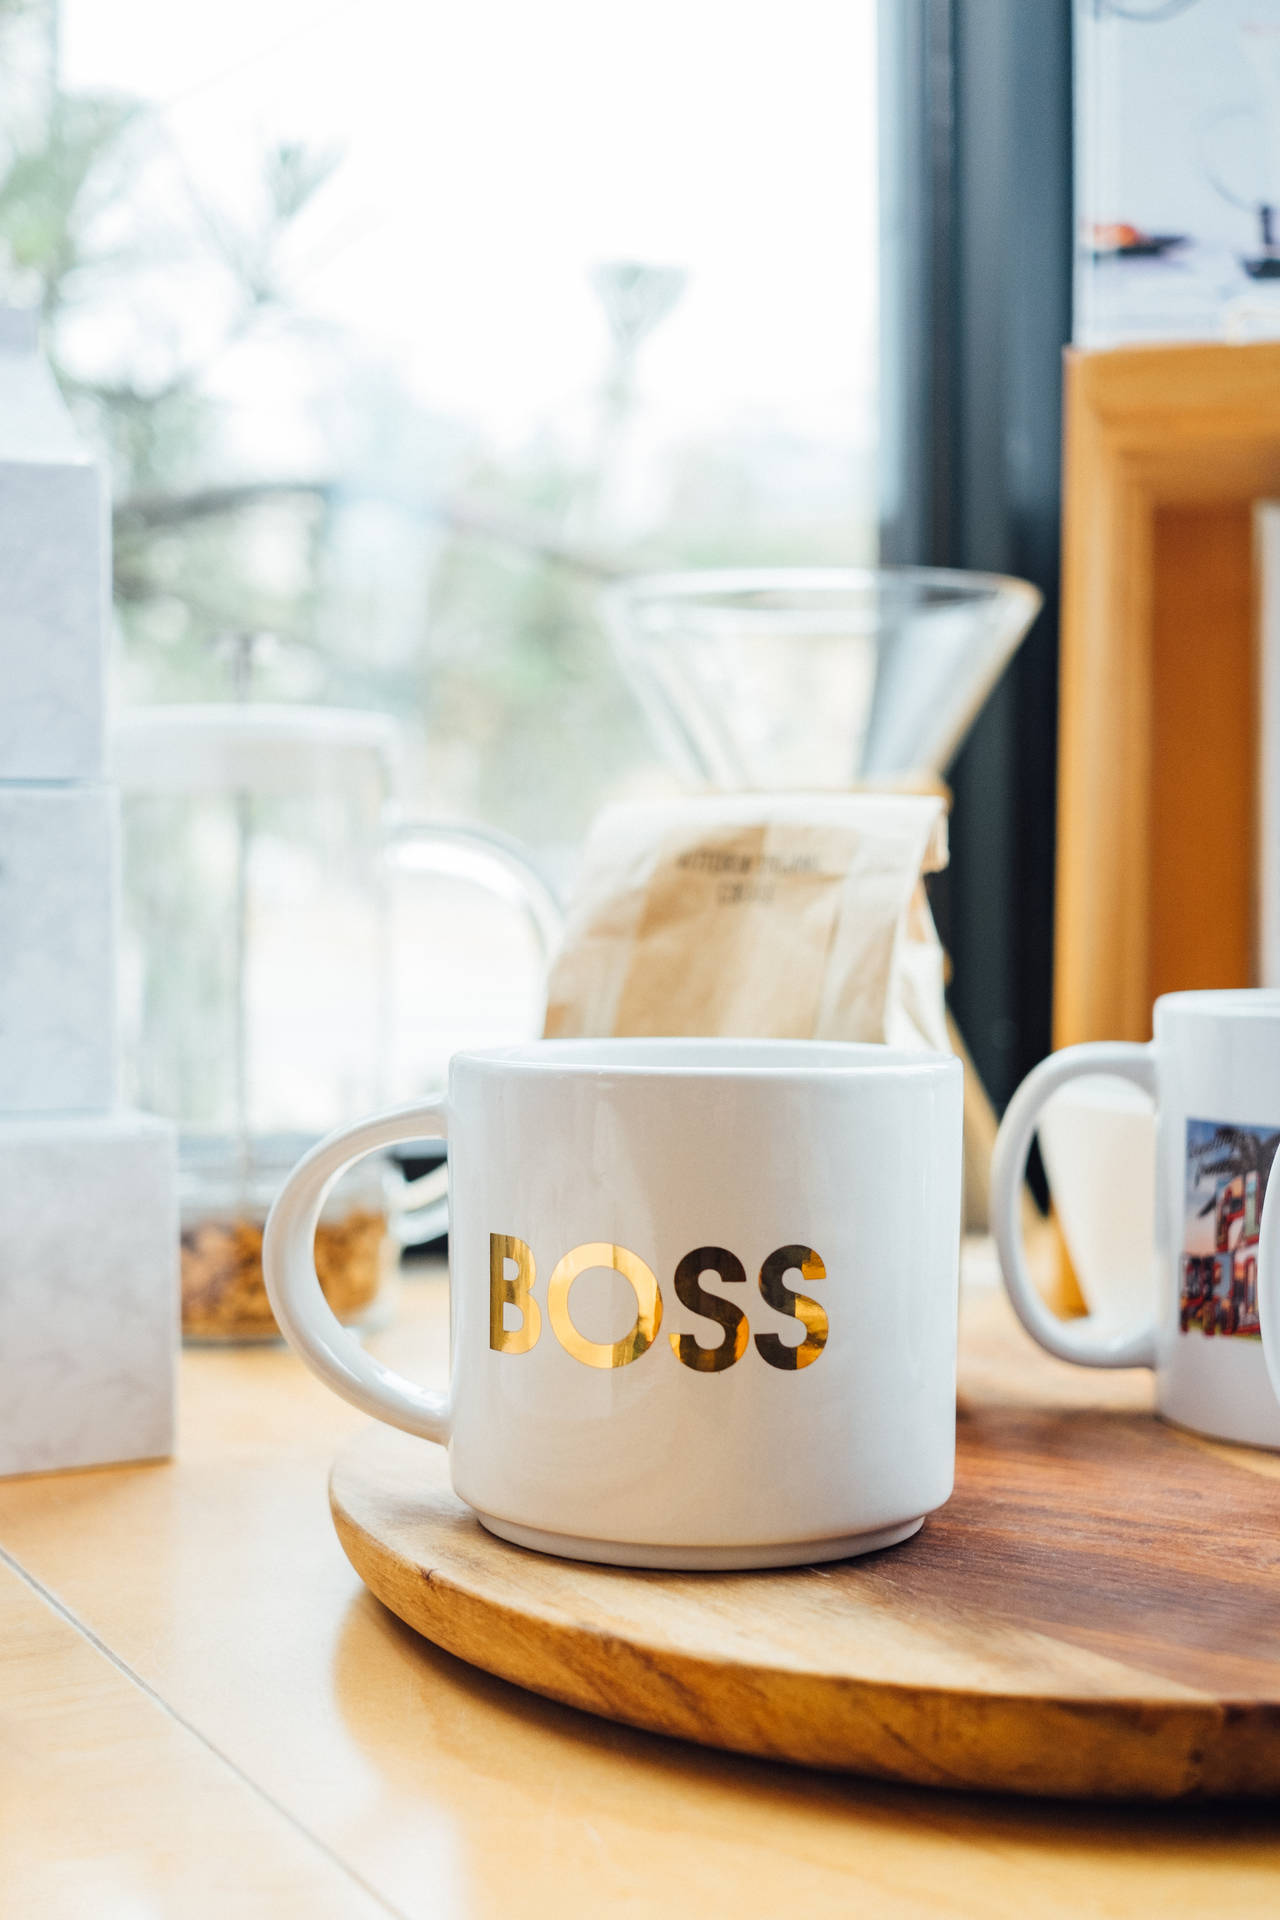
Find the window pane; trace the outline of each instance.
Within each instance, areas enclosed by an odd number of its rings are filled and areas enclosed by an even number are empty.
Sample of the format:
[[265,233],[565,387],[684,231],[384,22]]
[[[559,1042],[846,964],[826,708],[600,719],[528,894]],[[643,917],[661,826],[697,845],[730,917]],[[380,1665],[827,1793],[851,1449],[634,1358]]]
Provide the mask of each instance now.
[[18,295],[45,293],[57,361],[83,415],[112,451],[118,509],[117,588],[126,692],[133,699],[225,697],[247,662],[254,695],[386,706],[412,723],[419,801],[491,819],[548,850],[570,845],[601,798],[660,778],[640,717],[611,662],[595,608],[600,582],[631,566],[869,559],[874,542],[875,80],[873,0],[746,6],[731,0],[469,0],[465,6],[397,1],[229,0],[204,11],[155,0],[66,0],[0,20],[24,56],[5,62],[15,100],[0,236]]

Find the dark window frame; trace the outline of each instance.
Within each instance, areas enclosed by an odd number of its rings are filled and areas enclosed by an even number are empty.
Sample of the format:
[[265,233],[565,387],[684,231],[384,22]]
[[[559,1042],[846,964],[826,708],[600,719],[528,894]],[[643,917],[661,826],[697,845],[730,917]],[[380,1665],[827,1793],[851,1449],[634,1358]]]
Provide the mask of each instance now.
[[952,961],[951,1007],[993,1101],[1001,1108],[1025,1071],[1050,1048],[1056,769],[1062,351],[1070,336],[1072,257],[1072,0],[880,0],[882,276],[881,311],[882,558],[887,562],[959,566],[1020,574],[1042,589],[1046,606],[953,765],[952,861],[934,902]]

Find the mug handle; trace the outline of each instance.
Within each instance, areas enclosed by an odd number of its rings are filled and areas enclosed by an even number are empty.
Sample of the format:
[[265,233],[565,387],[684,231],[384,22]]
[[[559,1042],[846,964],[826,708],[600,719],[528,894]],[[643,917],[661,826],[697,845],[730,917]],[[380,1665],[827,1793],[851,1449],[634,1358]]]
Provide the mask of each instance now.
[[1258,1257],[1258,1298],[1263,1350],[1274,1393],[1280,1399],[1280,1166],[1273,1166],[1264,1200],[1259,1234]]
[[406,1140],[447,1136],[448,1101],[442,1097],[370,1119],[333,1133],[310,1150],[289,1175],[268,1216],[262,1249],[263,1271],[270,1304],[283,1334],[313,1372],[340,1396],[380,1421],[440,1444],[448,1444],[452,1420],[449,1396],[422,1388],[377,1362],[338,1320],[324,1297],[314,1263],[314,1240],[324,1200],[339,1175],[357,1159]]
[[1156,1092],[1155,1049],[1149,1044],[1116,1042],[1075,1044],[1051,1055],[1030,1072],[1009,1103],[992,1152],[990,1201],[993,1231],[1005,1285],[1016,1314],[1031,1337],[1057,1358],[1083,1365],[1111,1368],[1155,1365],[1155,1319],[1131,1332],[1102,1332],[1087,1319],[1076,1321],[1060,1320],[1041,1298],[1026,1264],[1020,1202],[1028,1155],[1040,1114],[1051,1095],[1069,1080],[1086,1075],[1107,1074],[1129,1080],[1154,1097]]

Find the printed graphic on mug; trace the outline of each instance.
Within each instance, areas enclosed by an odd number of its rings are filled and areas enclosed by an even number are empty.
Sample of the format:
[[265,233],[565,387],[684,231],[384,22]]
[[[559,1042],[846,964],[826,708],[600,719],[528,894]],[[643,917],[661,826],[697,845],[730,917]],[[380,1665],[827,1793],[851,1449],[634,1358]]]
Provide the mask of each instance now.
[[[573,1358],[592,1368],[617,1369],[637,1361],[655,1342],[663,1319],[663,1296],[653,1271],[638,1255],[614,1243],[584,1243],[563,1256],[554,1267],[547,1287],[546,1308],[556,1339]],[[736,1364],[748,1349],[748,1315],[733,1301],[704,1289],[702,1275],[745,1286],[747,1275],[741,1260],[729,1249],[704,1245],[683,1256],[674,1273],[674,1291],[683,1305],[722,1330],[718,1344],[704,1345],[692,1333],[669,1334],[670,1345],[681,1364],[697,1372],[721,1372]],[[780,1316],[797,1319],[805,1331],[799,1343],[784,1342],[775,1331],[756,1332],[754,1346],[767,1365],[783,1371],[798,1371],[813,1363],[825,1348],[829,1327],[826,1311],[815,1299],[786,1287],[786,1275],[795,1270],[806,1283],[827,1279],[826,1268],[816,1250],[799,1242],[773,1249],[758,1270],[760,1298]],[[532,1249],[517,1236],[489,1234],[490,1350],[510,1354],[528,1353],[541,1337],[543,1313],[534,1293],[539,1271]],[[625,1276],[635,1296],[636,1317],[630,1332],[612,1343],[586,1339],[573,1318],[569,1299],[574,1280],[595,1268],[611,1269]],[[507,1309],[515,1310],[516,1324],[508,1323]]]
[[1191,1119],[1187,1122],[1184,1244],[1180,1273],[1179,1323],[1182,1334],[1260,1338],[1257,1290],[1257,1256],[1260,1222],[1267,1183],[1280,1141],[1280,1130]]

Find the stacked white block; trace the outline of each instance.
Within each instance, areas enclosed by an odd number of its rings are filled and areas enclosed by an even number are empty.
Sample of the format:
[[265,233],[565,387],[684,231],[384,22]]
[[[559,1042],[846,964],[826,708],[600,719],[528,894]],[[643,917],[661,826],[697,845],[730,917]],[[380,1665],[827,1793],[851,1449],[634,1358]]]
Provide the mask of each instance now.
[[115,792],[102,783],[108,585],[105,490],[100,472],[81,447],[36,347],[32,316],[0,309],[0,1475],[166,1455],[172,1448],[178,1303],[175,1135],[169,1123],[116,1108],[117,841]]
[[0,782],[0,1113],[38,1113],[109,1110],[116,1100],[115,923],[116,797],[108,787]]
[[104,730],[104,632],[109,544],[102,476],[77,439],[50,372],[38,356],[33,315],[0,308],[0,780],[101,780]]
[[178,1240],[175,1145],[172,1127],[154,1117],[122,1111],[45,1119],[0,1117],[0,1475],[159,1456],[171,1452],[178,1304],[175,1263]]

